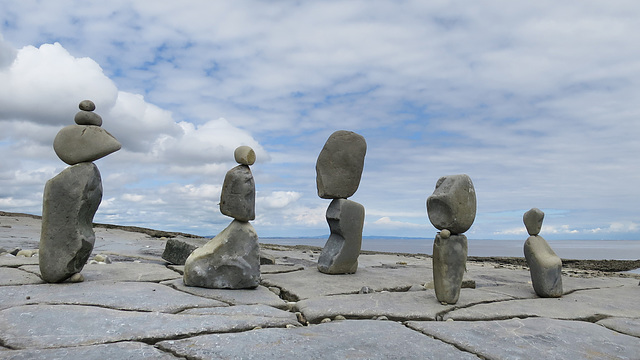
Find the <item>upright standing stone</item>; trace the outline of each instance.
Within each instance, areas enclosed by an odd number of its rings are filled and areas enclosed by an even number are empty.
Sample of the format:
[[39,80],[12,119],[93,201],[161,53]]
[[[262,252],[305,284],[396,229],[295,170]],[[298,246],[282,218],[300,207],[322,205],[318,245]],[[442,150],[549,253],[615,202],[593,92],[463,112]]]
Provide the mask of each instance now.
[[319,197],[333,200],[328,209],[326,217],[330,228],[331,234],[318,260],[318,271],[329,274],[351,274],[357,271],[359,253],[361,246],[365,213],[363,205],[346,199],[355,193],[359,185],[364,166],[364,160],[366,152],[366,141],[362,136],[353,132],[340,130],[333,133],[328,139],[318,157],[316,165],[317,178],[316,176],[317,188]]
[[474,186],[468,175],[462,174],[441,177],[436,183],[436,187],[432,195],[428,197],[426,204],[429,219],[434,226],[441,231],[436,235],[433,248],[433,267],[434,287],[438,301],[444,304],[457,304],[462,283],[463,275],[466,269],[467,249],[467,238],[463,233],[471,227],[475,218],[476,210],[476,198]]
[[186,260],[183,279],[185,285],[209,288],[232,289],[256,288],[260,281],[260,257],[258,236],[249,221],[255,219],[255,184],[249,166],[255,162],[255,153],[249,146],[241,146],[234,151],[234,159],[240,164],[228,171],[225,177],[221,193],[220,209],[223,214],[234,218],[231,224],[210,241],[193,251]]
[[559,297],[563,295],[562,278],[562,261],[555,253],[543,237],[538,235],[540,231],[544,217],[544,213],[537,208],[533,208],[524,214],[523,220],[530,236],[529,236],[524,245],[524,252],[525,258],[530,269],[532,284],[537,295],[541,297]]
[[318,260],[318,267],[319,271],[329,274],[346,274],[355,273],[357,269],[362,240],[362,234],[365,212],[364,208],[360,203],[345,199],[334,199],[328,207],[326,215],[331,233],[329,238]]
[[75,120],[78,125],[72,125],[61,129],[54,141],[54,150],[59,157],[70,166],[46,183],[43,198],[42,229],[39,250],[39,265],[43,280],[50,282],[62,282],[74,276],[75,279],[83,279],[78,273],[82,270],[92,251],[95,241],[95,235],[93,229],[93,218],[99,206],[102,196],[102,186],[100,173],[93,161],[120,149],[121,145],[112,135],[99,127],[102,123],[100,116],[91,112],[95,109],[95,104],[88,99],[80,103],[80,111]]

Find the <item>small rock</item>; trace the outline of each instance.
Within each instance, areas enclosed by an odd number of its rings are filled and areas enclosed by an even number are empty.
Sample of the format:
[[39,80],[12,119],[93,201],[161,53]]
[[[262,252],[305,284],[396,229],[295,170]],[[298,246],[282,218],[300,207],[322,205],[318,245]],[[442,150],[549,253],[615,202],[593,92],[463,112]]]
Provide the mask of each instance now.
[[347,319],[342,315],[338,315],[334,317],[335,322],[336,321],[345,320]]
[[307,322],[306,318],[304,316],[301,312],[295,312],[296,317],[298,322],[303,323],[301,324],[306,324]]
[[19,248],[15,248],[9,252],[11,255],[16,256],[17,256],[17,255],[22,249]]
[[236,148],[234,152],[234,157],[236,162],[242,165],[253,165],[256,160],[256,155],[254,151],[251,147],[247,146],[241,146]]
[[380,320],[384,321],[388,320],[388,317],[383,315],[376,318],[378,319],[375,320]]
[[112,262],[109,256],[100,254],[99,254],[94,257],[94,259],[95,261],[108,264],[111,264]]
[[272,265],[276,264],[276,258],[273,256],[262,251],[260,251],[260,265]]
[[83,275],[79,273],[76,273],[69,277],[67,281],[71,283],[77,283],[82,282],[84,281],[84,277]]
[[255,327],[251,330],[259,330],[263,328],[259,326],[258,326]]
[[79,103],[79,109],[85,111],[94,111],[96,108],[95,104],[93,101],[89,100],[84,100]]
[[446,239],[450,237],[451,236],[451,232],[447,229],[443,229],[440,233],[441,238]]
[[88,264],[93,264],[91,265],[95,264],[98,264],[99,262],[95,260],[94,261],[93,259],[89,261]]
[[468,279],[462,281],[461,288],[466,288],[475,289],[476,287],[476,281],[474,280],[468,280]]
[[373,291],[370,287],[366,286],[364,286],[360,289],[359,294],[368,294],[373,292]]
[[33,251],[31,250],[21,250],[15,255],[18,257],[31,257],[33,255]]
[[287,323],[286,328],[296,328],[296,326],[292,324],[288,324]]
[[281,292],[281,289],[277,287],[269,287],[268,289],[272,292],[278,296],[280,296]]
[[74,120],[77,125],[87,125],[96,126],[100,127],[102,124],[102,120],[101,116],[93,112],[85,111],[80,111],[75,115]]
[[407,290],[410,291],[422,291],[426,290],[424,286],[420,285],[413,285]]
[[330,318],[325,318],[321,320],[321,323],[328,323],[332,321]]

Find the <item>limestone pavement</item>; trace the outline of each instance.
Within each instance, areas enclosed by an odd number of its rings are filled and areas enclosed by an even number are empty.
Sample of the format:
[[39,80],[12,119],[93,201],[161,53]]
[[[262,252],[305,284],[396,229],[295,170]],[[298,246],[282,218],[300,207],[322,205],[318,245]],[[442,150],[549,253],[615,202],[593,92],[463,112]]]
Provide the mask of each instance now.
[[[96,243],[91,259],[104,254],[112,263],[91,261],[82,271],[85,281],[78,283],[47,284],[39,278],[38,257],[18,257],[10,254],[0,255],[0,359],[235,359],[415,359],[638,359],[640,355],[640,308],[638,279],[617,274],[569,276],[566,268],[563,283],[564,296],[558,298],[540,298],[535,294],[527,268],[509,268],[486,263],[468,263],[463,287],[456,305],[441,305],[434,295],[431,259],[422,255],[360,254],[358,272],[348,275],[329,275],[318,272],[316,265],[321,250],[262,245],[262,252],[275,258],[275,265],[261,265],[261,284],[255,289],[230,290],[185,287],[182,278],[183,266],[167,264],[161,257],[167,238],[152,238],[147,234],[95,227]],[[0,249],[37,249],[40,227],[39,219],[17,216],[0,216]]]

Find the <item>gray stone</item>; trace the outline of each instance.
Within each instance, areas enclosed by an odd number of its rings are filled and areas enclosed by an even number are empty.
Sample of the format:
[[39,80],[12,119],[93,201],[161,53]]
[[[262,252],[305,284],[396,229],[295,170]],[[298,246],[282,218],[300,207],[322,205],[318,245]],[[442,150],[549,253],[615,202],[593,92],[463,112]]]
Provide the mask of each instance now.
[[194,250],[205,245],[210,240],[203,238],[172,238],[167,240],[162,256],[163,259],[175,265],[184,265],[186,260]]
[[523,214],[523,221],[527,230],[528,234],[531,236],[535,236],[539,234],[541,230],[542,225],[544,218],[544,212],[537,208],[533,208]]
[[344,320],[314,326],[285,329],[264,329],[237,333],[204,335],[181,340],[172,340],[160,342],[156,346],[179,356],[202,359],[228,359],[232,358],[245,359],[376,359],[407,359],[411,358],[432,359],[478,359],[474,355],[461,351],[450,345],[408,329],[399,323],[388,321],[358,320],[360,321]]
[[[437,320],[441,313],[455,309],[455,305],[448,305],[444,308],[436,298],[433,291],[409,291],[405,292],[379,292],[355,295],[337,295],[318,297],[297,301],[297,309],[302,312],[309,322],[316,323],[324,318],[342,315],[351,319],[370,319],[374,317],[385,316],[389,319],[397,321],[418,320]],[[456,307],[464,307],[487,302],[513,300],[513,297],[482,290],[463,289],[464,296]]]
[[242,165],[253,165],[256,160],[256,156],[255,152],[251,147],[247,146],[241,146],[236,148],[234,152],[234,158],[236,162]]
[[247,221],[255,219],[255,183],[249,166],[245,165],[239,165],[229,170],[226,174],[221,192],[220,205],[220,210],[222,214],[232,217],[237,220],[243,221]]
[[93,282],[12,286],[3,287],[0,293],[0,309],[23,305],[36,304],[47,304],[88,305],[135,311],[154,311],[174,313],[193,307],[212,307],[229,306],[225,303],[188,294],[155,283],[115,282],[107,281],[91,281]]
[[640,318],[613,317],[613,318],[604,319],[597,322],[597,324],[618,332],[621,333],[637,337],[640,337]]
[[[86,281],[125,281],[148,282],[157,282],[179,278],[182,276],[179,273],[171,270],[161,265],[152,263],[130,262],[115,262],[111,264],[87,264],[82,271]],[[22,266],[20,269],[40,275],[39,266]]]
[[276,263],[276,257],[263,251],[260,251],[260,264],[263,265],[275,265]]
[[43,283],[42,279],[38,276],[29,272],[23,271],[19,269],[11,268],[0,267],[0,286],[15,285],[38,284]]
[[93,112],[87,111],[80,111],[75,115],[74,120],[77,125],[91,125],[100,127],[102,124],[102,120],[101,116]]
[[40,269],[43,280],[50,282],[60,282],[81,271],[88,259],[93,249],[95,238],[93,228],[93,217],[101,201],[102,195],[102,187],[100,174],[96,166],[92,163],[82,163],[67,168],[46,183],[43,198],[43,207],[42,228],[39,249]]
[[[640,317],[640,308],[637,303],[637,287],[631,286],[617,287],[576,291],[559,298],[541,298],[537,297],[496,303],[479,304],[469,307],[454,310],[445,315],[443,319],[452,319],[458,321],[478,321],[497,320],[513,318],[541,317],[568,320],[576,320],[594,322],[606,317]],[[486,291],[491,291],[494,289],[482,288]]]
[[579,321],[568,321],[540,318],[527,318],[485,322],[465,322],[461,321],[445,322],[407,322],[408,326],[430,336],[487,359],[637,359],[640,352],[640,342],[637,338],[617,333],[595,324]]
[[280,298],[267,288],[263,286],[258,286],[253,289],[214,289],[190,286],[186,286],[181,278],[164,282],[161,284],[170,286],[177,290],[201,297],[213,299],[232,305],[246,305],[263,304],[282,309],[286,308],[286,303]]
[[316,165],[316,169],[317,175],[316,179],[318,196],[325,199],[347,198],[353,195],[356,191],[359,185],[364,166],[364,160],[367,146],[364,137],[351,131],[340,130],[333,133],[328,139],[318,157]]
[[326,216],[331,232],[331,234],[319,258],[317,267],[319,271],[328,274],[350,274],[357,272],[358,262],[358,257],[360,252],[362,240],[362,233],[365,216],[365,208],[360,204],[351,200],[341,199],[334,199],[329,206],[327,210]]
[[214,238],[202,247],[195,250],[186,261],[184,273],[184,283],[188,286],[196,286],[210,288],[226,288],[231,289],[254,288],[260,284],[260,266],[258,237],[251,223],[235,220],[230,225]]
[[467,249],[467,239],[465,235],[453,235],[446,239],[442,239],[438,233],[434,239],[433,254],[433,275],[435,292],[437,297],[440,302],[450,304],[455,304],[458,300],[464,273],[466,269]]
[[49,349],[35,349],[15,350],[6,352],[1,355],[2,359],[11,360],[40,360],[63,359],[104,360],[105,358],[118,359],[146,359],[169,360],[175,360],[179,358],[157,349],[150,345],[139,342],[118,342],[120,343],[105,344],[65,348]]
[[541,297],[561,297],[563,292],[562,285],[562,261],[555,253],[548,244],[545,239],[538,235],[535,236],[530,236],[526,241],[524,247],[524,254],[528,265],[530,269],[531,279],[535,292]]
[[437,229],[442,230],[447,229],[453,234],[461,234],[468,230],[474,222],[476,213],[476,196],[473,184],[469,176],[465,174],[455,175],[444,176],[439,179],[432,195],[428,197],[426,202],[428,215],[430,221]]
[[97,126],[77,125],[70,125],[60,130],[56,136],[53,144],[54,150],[60,159],[69,165],[73,165],[84,162],[90,162],[101,158],[120,149],[121,145],[111,134],[102,128]]
[[258,327],[283,327],[289,324],[297,325],[288,318],[278,317],[223,315],[203,315],[171,314],[151,312],[121,311],[90,306],[68,305],[29,305],[14,307],[0,311],[0,343],[14,349],[37,348],[51,348],[90,345],[123,341],[154,341],[207,333],[238,331],[245,331]]
[[96,108],[95,104],[93,101],[89,100],[84,100],[79,103],[79,108],[80,110],[89,111],[94,111]]

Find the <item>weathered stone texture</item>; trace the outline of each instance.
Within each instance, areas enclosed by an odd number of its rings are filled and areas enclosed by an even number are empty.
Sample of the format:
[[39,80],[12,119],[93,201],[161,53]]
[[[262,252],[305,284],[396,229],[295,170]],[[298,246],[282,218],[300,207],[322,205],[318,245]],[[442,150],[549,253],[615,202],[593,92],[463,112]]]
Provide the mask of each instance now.
[[532,209],[526,212],[523,216],[523,221],[529,235],[534,236],[539,235],[542,225],[544,218],[544,214],[541,210],[536,208],[532,208]]
[[331,232],[331,234],[318,260],[318,270],[324,273],[331,274],[344,274],[355,273],[357,269],[362,240],[362,233],[365,215],[365,209],[361,204],[347,199],[334,199],[331,203],[327,210],[326,216]]
[[353,195],[356,191],[359,185],[364,166],[364,160],[367,146],[364,137],[353,132],[341,130],[333,133],[328,139],[318,157],[316,165],[316,169],[317,175],[316,179],[318,196],[327,199],[347,198]]
[[474,222],[476,213],[476,195],[473,183],[467,174],[445,176],[440,178],[432,195],[427,198],[427,210],[429,219],[434,226],[440,230],[447,229],[453,234],[461,234],[468,230]]
[[446,239],[441,238],[440,234],[437,234],[434,241],[432,263],[433,261],[433,275],[436,297],[441,303],[454,304],[458,301],[464,273],[466,269],[467,249],[467,239],[465,235],[453,235]]
[[69,165],[73,165],[84,162],[90,162],[101,158],[120,149],[121,145],[110,133],[98,126],[78,125],[70,125],[60,130],[56,136],[53,144],[54,150],[60,159]]
[[524,254],[528,265],[530,269],[532,283],[536,294],[541,297],[559,297],[563,295],[562,282],[562,261],[551,248],[544,238],[540,236],[531,236],[525,241],[524,250]]
[[255,183],[249,166],[245,165],[239,165],[228,171],[225,177],[222,189],[220,203],[220,210],[222,214],[232,217],[237,220],[244,221],[255,220]]

